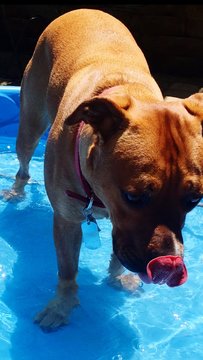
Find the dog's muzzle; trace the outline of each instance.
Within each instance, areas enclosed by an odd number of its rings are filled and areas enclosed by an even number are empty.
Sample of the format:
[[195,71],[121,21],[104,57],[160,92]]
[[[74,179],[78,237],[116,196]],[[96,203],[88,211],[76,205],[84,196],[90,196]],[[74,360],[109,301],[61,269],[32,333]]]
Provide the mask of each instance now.
[[188,276],[186,267],[182,256],[178,254],[173,253],[164,254],[160,256],[157,254],[153,256],[147,253],[145,259],[138,257],[136,252],[133,247],[126,244],[123,247],[120,243],[121,246],[117,246],[116,241],[113,235],[113,249],[115,254],[118,258],[122,265],[132,272],[136,272],[139,276],[142,281],[146,283],[152,283],[161,285],[166,284],[171,287],[179,286],[186,282]]

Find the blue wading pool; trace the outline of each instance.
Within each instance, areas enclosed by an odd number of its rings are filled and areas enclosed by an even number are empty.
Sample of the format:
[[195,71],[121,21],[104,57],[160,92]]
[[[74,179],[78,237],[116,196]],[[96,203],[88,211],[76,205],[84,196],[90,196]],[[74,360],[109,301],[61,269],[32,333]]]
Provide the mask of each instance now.
[[[31,161],[31,180],[27,186],[25,199],[20,202],[6,202],[1,197],[0,204],[0,360],[7,360],[127,360],[135,360],[139,359],[150,360],[199,360],[203,359],[203,224],[203,207],[197,207],[188,214],[183,233],[185,244],[185,261],[188,271],[188,281],[180,287],[170,288],[165,285],[145,285],[136,293],[130,294],[112,288],[106,283],[107,269],[112,248],[111,241],[111,223],[107,220],[99,221],[101,241],[101,247],[95,250],[89,250],[83,242],[80,259],[78,280],[81,305],[73,311],[69,325],[53,333],[44,333],[33,321],[34,314],[41,310],[53,295],[57,281],[57,272],[55,251],[52,236],[52,211],[44,188],[43,173],[43,165],[46,136],[40,142]],[[0,86],[0,191],[11,188],[18,166],[15,150],[15,142],[19,118],[19,87],[11,86]]]

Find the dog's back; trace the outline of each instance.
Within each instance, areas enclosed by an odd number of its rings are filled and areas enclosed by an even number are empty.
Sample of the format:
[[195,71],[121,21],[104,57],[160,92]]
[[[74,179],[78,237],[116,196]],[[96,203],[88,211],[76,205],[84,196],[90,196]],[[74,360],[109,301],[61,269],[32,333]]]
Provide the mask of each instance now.
[[79,9],[65,14],[54,20],[45,30],[39,39],[39,43],[43,42],[48,44],[48,56],[49,66],[53,67],[53,62],[57,64],[63,57],[64,69],[67,72],[63,74],[68,79],[72,74],[87,66],[103,67],[108,72],[112,67],[120,73],[125,67],[134,69],[140,67],[147,72],[150,71],[141,49],[137,46],[133,37],[129,31],[120,21],[109,14],[99,10],[87,9]]
[[[87,9],[78,9],[62,15],[56,19],[44,30],[37,43],[33,56],[24,73],[24,79],[22,85],[22,90],[24,90],[24,86],[30,85],[36,89],[36,99],[41,105],[45,103],[45,95],[47,95],[49,111],[53,120],[60,102],[69,81],[70,80],[68,93],[74,97],[75,85],[78,81],[77,97],[70,102],[76,106],[79,102],[99,93],[103,89],[119,84],[127,82],[140,84],[153,94],[159,98],[162,96],[160,90],[154,80],[151,76],[148,65],[143,54],[128,29],[120,21],[109,14],[99,10]],[[28,88],[26,88],[24,93],[28,93]],[[48,87],[48,94],[46,91]]]

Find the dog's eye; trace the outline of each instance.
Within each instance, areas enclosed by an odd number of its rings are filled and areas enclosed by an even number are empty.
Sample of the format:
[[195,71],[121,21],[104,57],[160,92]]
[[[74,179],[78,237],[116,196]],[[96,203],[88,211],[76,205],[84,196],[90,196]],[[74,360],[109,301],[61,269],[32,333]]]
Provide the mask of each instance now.
[[191,211],[199,202],[202,198],[202,195],[196,194],[189,194],[191,195],[187,195],[183,200],[183,205],[186,211]]
[[123,191],[121,192],[124,199],[127,204],[136,208],[141,208],[148,204],[150,200],[150,194],[146,193],[138,194],[140,195],[129,192]]

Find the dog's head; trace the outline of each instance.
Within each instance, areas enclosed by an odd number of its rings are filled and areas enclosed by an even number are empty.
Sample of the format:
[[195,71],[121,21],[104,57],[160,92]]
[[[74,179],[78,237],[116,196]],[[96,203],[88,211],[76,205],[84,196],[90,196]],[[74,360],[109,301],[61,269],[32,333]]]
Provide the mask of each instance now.
[[145,103],[134,99],[128,95],[118,94],[108,97],[96,97],[81,104],[66,121],[69,125],[82,120],[90,125],[90,129],[93,133],[94,141],[90,146],[86,161],[86,176],[96,194],[106,206],[109,212],[113,227],[112,231],[114,252],[125,267],[134,272],[138,273],[143,280],[158,283],[166,283],[170,286],[176,286],[182,284],[186,279],[186,270],[183,260],[183,240],[181,231],[184,225],[186,214],[196,206],[203,196],[203,94],[198,93],[187,98],[169,102],[164,101],[160,102]]

